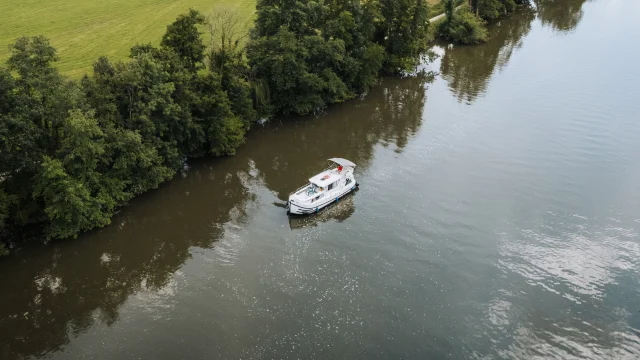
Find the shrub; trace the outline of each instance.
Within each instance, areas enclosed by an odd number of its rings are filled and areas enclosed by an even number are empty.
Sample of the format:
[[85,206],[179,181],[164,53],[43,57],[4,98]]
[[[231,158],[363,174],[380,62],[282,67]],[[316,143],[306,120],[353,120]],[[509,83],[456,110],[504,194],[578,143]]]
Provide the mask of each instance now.
[[448,41],[458,44],[475,44],[487,41],[488,32],[485,26],[485,22],[480,18],[467,10],[462,10],[455,13],[444,21],[438,24],[437,31],[438,36]]

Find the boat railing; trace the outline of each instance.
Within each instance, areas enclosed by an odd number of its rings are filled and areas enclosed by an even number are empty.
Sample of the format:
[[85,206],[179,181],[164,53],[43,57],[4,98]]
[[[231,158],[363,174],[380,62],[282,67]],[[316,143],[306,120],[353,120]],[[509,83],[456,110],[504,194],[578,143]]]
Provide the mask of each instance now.
[[[337,166],[334,164],[331,165],[321,172],[325,172],[332,171],[336,173],[338,173]],[[302,190],[310,186],[312,184],[308,183],[299,188],[289,194],[290,196],[294,194],[296,194]]]

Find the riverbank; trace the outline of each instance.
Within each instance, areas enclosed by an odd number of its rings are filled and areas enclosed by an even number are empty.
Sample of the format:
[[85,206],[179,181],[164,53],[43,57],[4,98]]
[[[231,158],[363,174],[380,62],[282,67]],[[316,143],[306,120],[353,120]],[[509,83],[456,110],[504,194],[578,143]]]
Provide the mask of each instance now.
[[[260,3],[254,31],[245,49],[239,43],[244,33],[239,19],[231,12],[220,12],[211,20],[194,10],[182,15],[168,27],[159,47],[140,45],[131,48],[131,61],[114,63],[103,57],[96,62],[93,74],[78,82],[69,81],[55,69],[56,50],[45,37],[23,37],[14,44],[7,71],[0,71],[5,118],[0,131],[6,141],[0,174],[5,180],[0,185],[0,233],[4,238],[0,255],[13,245],[5,239],[22,234],[24,228],[41,222],[47,241],[75,237],[82,232],[109,225],[114,214],[131,199],[173,178],[186,165],[186,159],[208,155],[221,156],[232,155],[243,142],[246,132],[257,118],[272,115],[304,115],[321,111],[328,106],[357,98],[376,84],[381,74],[399,75],[413,72],[421,63],[423,54],[427,52],[431,29],[426,4],[419,0],[382,6],[378,17],[364,16],[355,21],[344,21],[350,11],[376,14],[379,9],[358,3],[327,5],[323,17],[315,19],[310,12],[299,24],[285,21],[295,9],[281,9],[274,4]],[[200,29],[209,24],[210,38],[219,40],[206,47]],[[403,26],[385,26],[396,21]],[[303,11],[314,12],[311,6]],[[33,94],[48,94],[43,98]]]
[[[373,3],[328,3],[319,18],[313,6],[295,9],[268,2],[258,2],[254,31],[246,46],[240,46],[243,33],[240,20],[233,12],[219,12],[209,20],[195,9],[183,14],[168,26],[159,46],[137,45],[131,49],[129,61],[114,62],[103,56],[93,65],[93,73],[78,82],[68,80],[55,66],[57,51],[45,36],[19,38],[12,47],[6,70],[0,70],[0,92],[3,120],[0,124],[3,158],[0,164],[0,176],[5,179],[0,185],[0,243],[12,245],[14,239],[19,239],[25,227],[42,224],[46,241],[75,237],[82,232],[109,225],[114,214],[131,199],[171,179],[186,166],[186,160],[207,155],[221,156],[232,155],[245,140],[245,133],[256,119],[266,116],[316,113],[331,105],[353,99],[369,91],[382,74],[404,74],[412,71],[421,63],[421,55],[427,50],[429,34],[428,9],[422,0],[412,0],[378,7]],[[206,47],[201,29],[207,26],[211,39],[219,39]],[[371,16],[353,17],[362,12]],[[394,21],[400,26],[386,26]]]

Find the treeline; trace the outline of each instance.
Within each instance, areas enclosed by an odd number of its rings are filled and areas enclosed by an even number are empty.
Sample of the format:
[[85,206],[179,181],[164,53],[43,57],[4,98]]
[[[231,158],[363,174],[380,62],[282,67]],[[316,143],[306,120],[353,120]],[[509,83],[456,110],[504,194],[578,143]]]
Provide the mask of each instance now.
[[257,0],[257,18],[246,49],[249,65],[261,82],[258,86],[270,94],[269,112],[307,114],[332,103],[341,102],[366,92],[375,82],[380,72],[394,74],[413,71],[420,61],[420,57],[427,49],[429,38],[428,6],[425,0],[328,0],[324,1],[296,0]]
[[457,5],[455,0],[444,0],[446,19],[439,23],[436,30],[438,36],[450,42],[461,44],[474,44],[486,41],[488,34],[486,27],[487,23],[493,22],[513,12],[519,6],[529,6],[530,0],[469,0],[468,6],[456,12],[453,8]]
[[[380,73],[399,74],[413,71],[427,49],[429,37],[428,9],[426,0],[329,0],[322,2],[303,0],[258,0],[256,22],[245,47],[240,47],[241,32],[231,14],[220,13],[209,21],[195,10],[183,15],[168,27],[159,46],[137,45],[131,49],[130,60],[113,63],[103,56],[94,64],[93,73],[76,82],[62,76],[54,66],[56,51],[44,36],[19,38],[12,46],[6,68],[0,68],[0,253],[6,253],[8,243],[26,238],[25,233],[43,234],[48,239],[72,237],[81,232],[108,224],[115,211],[129,200],[173,177],[189,157],[234,154],[255,119],[276,114],[305,114],[365,93],[376,81]],[[200,30],[208,24],[213,42],[205,47]]]
[[57,58],[55,50],[43,36],[19,38],[12,46],[6,69],[0,70],[0,229],[6,237],[10,232],[14,235],[31,227],[42,227],[48,239],[69,237],[90,229],[108,224],[117,208],[135,196],[155,187],[173,176],[183,165],[186,157],[208,154],[221,155],[232,154],[243,141],[245,133],[256,117],[248,83],[240,76],[243,64],[240,53],[235,53],[224,46],[215,46],[207,56],[198,26],[205,24],[205,18],[195,10],[181,16],[168,27],[159,47],[140,45],[132,48],[129,61],[113,63],[102,57],[95,63],[92,76],[85,76],[78,83],[65,78],[52,65]]

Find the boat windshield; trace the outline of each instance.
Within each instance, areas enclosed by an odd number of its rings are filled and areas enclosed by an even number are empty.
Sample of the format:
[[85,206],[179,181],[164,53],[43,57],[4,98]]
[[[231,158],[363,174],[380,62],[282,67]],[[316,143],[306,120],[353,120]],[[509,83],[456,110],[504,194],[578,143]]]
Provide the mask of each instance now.
[[324,187],[311,183],[311,187],[310,185],[307,189],[307,196],[311,196],[315,194],[322,193],[320,192],[324,191]]
[[319,191],[319,187],[316,185],[312,183],[311,183],[309,187],[307,189],[307,195],[310,196],[318,192]]

